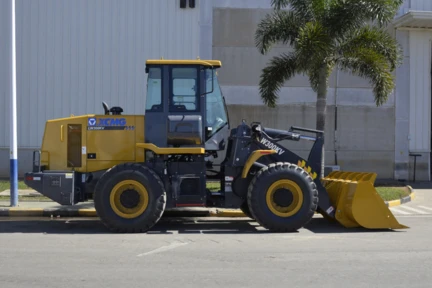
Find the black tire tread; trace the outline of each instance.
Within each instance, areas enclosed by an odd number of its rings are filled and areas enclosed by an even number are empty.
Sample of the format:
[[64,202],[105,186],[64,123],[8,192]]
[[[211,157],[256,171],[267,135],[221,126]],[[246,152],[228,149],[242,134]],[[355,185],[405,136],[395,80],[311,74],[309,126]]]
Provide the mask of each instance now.
[[138,163],[124,163],[109,169],[105,172],[96,185],[94,195],[94,203],[96,211],[102,211],[103,209],[102,205],[103,201],[97,201],[101,197],[105,197],[102,190],[105,183],[117,173],[127,170],[131,171],[133,173],[140,172],[149,174],[153,178],[163,191],[162,197],[160,197],[156,203],[154,212],[147,218],[146,223],[137,227],[119,227],[113,224],[113,222],[108,218],[98,214],[101,221],[111,232],[120,233],[142,233],[146,232],[154,226],[161,218],[165,209],[167,198],[163,183],[158,175],[151,169]]
[[[318,206],[318,192],[317,187],[312,178],[305,170],[297,165],[291,163],[283,162],[277,162],[268,165],[260,170],[257,174],[252,180],[248,188],[248,194],[247,199],[251,214],[255,220],[262,226],[273,232],[293,232],[298,230],[309,223],[313,217],[316,210]],[[257,201],[256,197],[252,197],[255,192],[256,188],[261,182],[266,180],[265,177],[283,170],[291,171],[294,172],[305,179],[309,187],[312,191],[312,196],[310,209],[308,209],[306,217],[308,219],[300,225],[293,226],[289,227],[283,227],[267,222],[263,221],[258,207],[260,203]]]
[[249,206],[248,201],[244,201],[240,207],[240,210],[248,217],[252,219],[254,219],[254,218],[249,208]]

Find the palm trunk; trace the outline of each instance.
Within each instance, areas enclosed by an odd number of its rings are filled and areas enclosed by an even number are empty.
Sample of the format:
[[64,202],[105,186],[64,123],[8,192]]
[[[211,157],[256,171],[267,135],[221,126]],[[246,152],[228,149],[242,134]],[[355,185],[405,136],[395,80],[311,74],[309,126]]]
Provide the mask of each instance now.
[[[320,69],[318,91],[316,109],[316,129],[324,131],[325,127],[327,107],[326,103],[327,89],[327,74],[325,66]],[[321,170],[320,177],[323,178],[324,176],[325,157],[325,153],[324,142],[322,149]]]

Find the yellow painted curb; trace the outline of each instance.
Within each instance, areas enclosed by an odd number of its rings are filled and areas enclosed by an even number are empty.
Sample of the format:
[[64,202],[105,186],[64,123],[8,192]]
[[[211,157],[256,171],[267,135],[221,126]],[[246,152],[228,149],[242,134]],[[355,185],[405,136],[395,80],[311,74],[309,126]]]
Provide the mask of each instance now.
[[10,208],[8,213],[10,217],[11,216],[43,216],[44,209],[42,208]]
[[414,191],[412,191],[410,195],[411,201],[414,200],[416,195]]
[[231,210],[218,210],[215,212],[211,211],[209,212],[210,216],[217,217],[248,217],[239,209],[233,209]]
[[393,207],[401,205],[401,201],[400,199],[398,200],[387,201],[387,206],[389,207]]
[[401,199],[394,200],[385,202],[388,207],[393,207],[402,205],[406,203],[410,202],[415,199],[415,192],[411,186],[407,185],[408,189],[410,190],[410,194],[407,196]]
[[90,209],[80,209],[78,210],[78,214],[81,216],[93,217],[97,217],[97,214],[95,209],[94,209],[88,208]]

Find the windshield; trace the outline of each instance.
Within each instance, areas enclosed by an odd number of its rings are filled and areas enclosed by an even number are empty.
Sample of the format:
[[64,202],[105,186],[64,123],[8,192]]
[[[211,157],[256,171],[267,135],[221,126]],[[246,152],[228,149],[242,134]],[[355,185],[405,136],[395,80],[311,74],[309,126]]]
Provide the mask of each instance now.
[[[213,128],[209,132],[208,137],[212,136],[228,123],[227,113],[226,112],[225,105],[222,93],[220,88],[215,70],[208,69],[206,72],[206,92],[213,92],[206,95],[206,102],[207,126]],[[213,72],[213,77],[211,76]]]

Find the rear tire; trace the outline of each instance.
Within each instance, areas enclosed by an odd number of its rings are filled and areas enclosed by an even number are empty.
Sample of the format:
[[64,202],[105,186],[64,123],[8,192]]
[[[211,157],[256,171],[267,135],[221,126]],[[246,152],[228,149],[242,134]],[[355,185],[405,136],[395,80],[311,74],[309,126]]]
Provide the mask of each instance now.
[[95,188],[94,198],[95,208],[103,224],[112,232],[131,233],[139,233],[146,232],[154,226],[161,218],[166,205],[166,193],[162,181],[156,173],[147,167],[134,163],[127,163],[116,166],[105,173],[98,182]]
[[318,202],[318,192],[315,184],[313,180],[307,172],[299,166],[288,163],[274,163],[260,170],[251,182],[248,191],[248,203],[253,218],[263,227],[273,232],[294,232],[306,225],[312,218],[317,208]]
[[248,201],[244,201],[241,205],[240,208],[243,213],[248,217],[252,219],[253,219],[253,217],[251,213],[248,205]]

